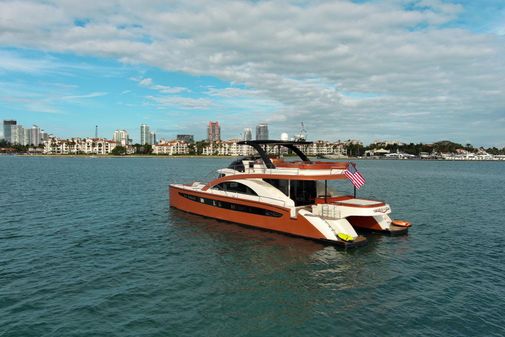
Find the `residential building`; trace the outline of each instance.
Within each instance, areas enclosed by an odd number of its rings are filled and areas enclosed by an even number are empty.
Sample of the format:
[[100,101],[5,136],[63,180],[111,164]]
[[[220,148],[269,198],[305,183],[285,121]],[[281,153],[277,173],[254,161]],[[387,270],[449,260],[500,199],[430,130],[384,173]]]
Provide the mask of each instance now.
[[49,139],[49,134],[43,130],[41,130],[40,135],[41,142],[43,142]]
[[158,155],[185,155],[189,154],[188,142],[181,140],[173,140],[169,141],[160,141],[159,143],[152,146],[152,153]]
[[120,130],[118,129],[114,131],[112,139],[119,145],[123,146],[124,147],[129,144],[129,139],[128,132],[125,130]]
[[268,124],[264,123],[263,123],[256,125],[256,140],[267,140],[269,139],[268,130]]
[[157,143],[156,137],[156,133],[152,132],[149,132],[149,140],[148,144],[151,145],[153,145]]
[[310,156],[321,156],[332,155],[345,156],[345,150],[344,146],[340,143],[332,143],[327,141],[319,140],[312,143],[313,144],[304,145],[302,146],[305,153]]
[[12,127],[17,125],[17,121],[15,120],[4,120],[3,123],[3,133],[5,141],[12,143],[14,143],[12,140]]
[[187,143],[194,143],[194,135],[186,134],[179,134],[178,136],[177,134],[176,140],[183,141],[185,141]]
[[35,125],[34,124],[30,130],[30,135],[29,144],[25,144],[28,145],[32,145],[36,147],[38,147],[40,144],[41,137],[40,134],[40,128],[37,126]]
[[110,154],[111,152],[117,145],[116,141],[99,138],[73,138],[65,140],[62,140],[55,137],[51,137],[46,141],[44,141],[44,154],[96,154],[101,155]]
[[149,126],[145,124],[141,124],[140,129],[140,144],[142,145],[149,144],[150,142],[150,131]]
[[21,126],[23,125],[11,125],[10,128],[10,139],[8,140],[11,144],[15,144],[24,145],[24,135],[25,129]]
[[208,125],[208,131],[207,129],[208,138],[207,138],[209,142],[218,142],[221,140],[220,133],[220,126],[218,121],[214,122],[210,121]]
[[252,140],[252,129],[250,128],[244,128],[243,135],[243,139],[244,141],[248,141]]
[[211,143],[207,146],[203,148],[202,155],[210,155],[233,156],[245,156],[252,155],[255,151],[253,148],[247,145],[241,145],[237,144],[241,139],[230,139],[232,140],[223,141],[219,142]]
[[23,145],[31,145],[31,129],[25,129],[21,129],[23,130],[22,135],[23,135],[21,139],[21,132],[20,135],[20,144]]

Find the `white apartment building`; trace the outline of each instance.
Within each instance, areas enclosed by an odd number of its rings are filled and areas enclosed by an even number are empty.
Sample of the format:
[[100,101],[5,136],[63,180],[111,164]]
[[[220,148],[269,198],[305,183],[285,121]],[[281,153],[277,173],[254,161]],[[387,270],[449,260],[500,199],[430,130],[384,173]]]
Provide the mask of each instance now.
[[152,153],[158,155],[185,155],[189,154],[189,150],[188,143],[184,141],[178,140],[171,141],[161,141],[157,144],[152,146]]
[[124,147],[129,144],[129,136],[127,131],[126,130],[122,130],[116,129],[113,134],[113,138],[112,138],[115,142]]
[[319,140],[305,146],[305,149],[302,148],[308,156],[327,155],[345,155],[345,145],[342,143],[333,143],[326,141]]
[[243,145],[237,144],[240,140],[233,139],[233,140],[224,141],[212,143],[207,146],[203,148],[202,155],[211,155],[232,156],[246,156],[254,154],[254,149],[247,145]]
[[79,138],[74,138],[63,140],[53,137],[44,142],[44,154],[96,154],[101,155],[110,154],[111,152],[117,145],[116,141],[99,138],[87,138],[83,139]]

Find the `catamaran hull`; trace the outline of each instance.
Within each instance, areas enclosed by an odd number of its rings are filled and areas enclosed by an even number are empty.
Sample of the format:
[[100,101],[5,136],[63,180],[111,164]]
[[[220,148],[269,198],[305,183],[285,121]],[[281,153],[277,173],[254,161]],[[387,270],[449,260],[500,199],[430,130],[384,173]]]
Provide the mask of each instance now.
[[366,231],[380,233],[393,236],[404,235],[408,233],[408,226],[397,226],[391,223],[391,220],[386,219],[385,216],[379,215],[377,216],[350,216],[346,218],[351,224],[354,228],[360,231]]
[[290,209],[265,203],[217,195],[208,193],[169,186],[170,206],[186,212],[264,230],[273,231],[309,239],[320,241],[347,248],[361,246],[366,244],[366,239],[360,235],[352,241],[348,241],[329,239],[333,233],[325,233],[325,228],[315,221],[319,219],[311,219],[299,213],[296,217],[292,217]]

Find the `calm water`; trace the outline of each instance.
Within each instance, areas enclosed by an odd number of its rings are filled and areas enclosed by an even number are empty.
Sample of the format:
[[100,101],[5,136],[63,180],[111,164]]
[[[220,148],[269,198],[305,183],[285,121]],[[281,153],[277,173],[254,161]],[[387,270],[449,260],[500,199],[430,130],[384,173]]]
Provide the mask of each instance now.
[[83,158],[29,158],[0,156],[0,336],[413,336],[505,336],[505,162],[459,162],[369,161],[359,162],[358,166],[368,180],[360,195],[386,199],[392,206],[395,218],[412,220],[414,225],[408,237],[369,236],[369,246],[355,250],[344,251],[310,241],[241,227],[186,214],[168,207],[167,184],[211,179],[210,171],[229,164],[227,159]]

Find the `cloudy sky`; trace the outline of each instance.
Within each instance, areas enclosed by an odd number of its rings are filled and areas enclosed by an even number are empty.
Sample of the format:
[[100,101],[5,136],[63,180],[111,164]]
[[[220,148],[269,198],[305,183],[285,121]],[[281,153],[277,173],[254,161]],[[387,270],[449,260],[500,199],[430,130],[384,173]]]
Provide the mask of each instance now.
[[505,4],[502,0],[458,1],[425,0],[343,1],[224,1],[110,0],[101,2],[76,0],[4,1],[0,1],[0,119],[16,119],[25,126],[36,124],[59,137],[92,136],[98,124],[100,136],[110,137],[116,128],[127,129],[138,141],[139,125],[147,122],[161,137],[171,138],[180,133],[190,133],[204,139],[208,120],[219,120],[224,138],[238,137],[243,129],[264,122],[269,122],[271,138],[278,138],[281,132],[296,133],[303,121],[311,140],[361,139],[367,143],[376,139],[396,139],[404,141],[429,142],[445,139],[477,145],[505,146]]

